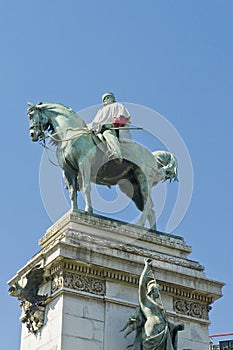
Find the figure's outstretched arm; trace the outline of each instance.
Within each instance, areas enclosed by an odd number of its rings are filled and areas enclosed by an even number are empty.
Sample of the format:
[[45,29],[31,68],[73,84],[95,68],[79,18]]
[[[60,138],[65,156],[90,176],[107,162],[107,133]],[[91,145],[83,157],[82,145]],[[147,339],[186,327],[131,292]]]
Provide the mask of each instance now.
[[142,307],[145,303],[147,299],[147,282],[148,272],[150,271],[152,264],[152,260],[148,258],[146,259],[145,260],[145,265],[142,273],[139,280],[139,301]]

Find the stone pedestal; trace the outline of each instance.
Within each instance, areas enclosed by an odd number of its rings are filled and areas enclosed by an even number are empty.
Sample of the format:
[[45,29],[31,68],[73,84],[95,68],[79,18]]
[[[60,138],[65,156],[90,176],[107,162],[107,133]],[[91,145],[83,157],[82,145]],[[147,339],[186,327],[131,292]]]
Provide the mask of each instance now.
[[37,264],[41,264],[47,271],[47,281],[41,288],[40,293],[49,295],[46,304],[43,327],[34,334],[29,332],[23,323],[22,327],[21,350],[124,350],[133,343],[134,335],[133,333],[125,339],[120,331],[138,304],[138,286],[139,278],[144,266],[144,259],[148,257],[152,258],[157,280],[161,287],[161,295],[168,317],[175,322],[184,322],[185,330],[179,333],[179,345],[177,349],[208,350],[208,329],[209,323],[208,312],[213,301],[220,297],[223,284],[206,278],[203,267],[198,262],[187,259],[191,249],[181,237],[147,230],[134,225],[128,224],[102,217],[89,215],[83,212],[69,212],[50,227],[40,241],[41,250],[9,282],[10,286],[17,281],[23,285],[26,273]]

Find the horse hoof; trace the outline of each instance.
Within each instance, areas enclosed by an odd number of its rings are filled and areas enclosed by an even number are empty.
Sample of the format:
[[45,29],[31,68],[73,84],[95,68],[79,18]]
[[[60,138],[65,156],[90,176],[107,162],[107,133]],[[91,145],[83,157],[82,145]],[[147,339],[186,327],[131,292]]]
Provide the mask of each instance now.
[[157,231],[156,224],[155,224],[151,226],[150,230]]

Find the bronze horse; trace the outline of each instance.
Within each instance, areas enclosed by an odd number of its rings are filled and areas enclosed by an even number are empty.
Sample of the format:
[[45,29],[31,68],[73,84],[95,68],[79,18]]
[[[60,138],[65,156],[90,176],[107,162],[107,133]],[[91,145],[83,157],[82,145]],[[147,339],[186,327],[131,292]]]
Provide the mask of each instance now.
[[[122,141],[120,144],[123,157],[123,162],[119,164],[116,160],[108,160],[106,157],[106,146],[92,131],[88,129],[85,122],[71,109],[59,103],[38,103],[37,105],[29,104],[28,110],[28,114],[30,122],[30,136],[33,142],[50,138],[56,145],[56,152],[59,165],[63,169],[64,177],[69,193],[73,211],[78,209],[77,202],[77,191],[83,191],[85,202],[85,211],[92,213],[93,211],[91,201],[91,182],[108,186],[119,185],[121,191],[133,200],[137,207],[142,213],[138,222],[138,225],[144,226],[147,219],[151,228],[155,230],[156,224],[155,213],[153,209],[153,203],[151,197],[151,188],[161,181],[170,180],[177,180],[177,162],[174,156],[170,152],[162,151],[151,152],[141,145],[131,141]],[[124,179],[128,181],[119,181]]]

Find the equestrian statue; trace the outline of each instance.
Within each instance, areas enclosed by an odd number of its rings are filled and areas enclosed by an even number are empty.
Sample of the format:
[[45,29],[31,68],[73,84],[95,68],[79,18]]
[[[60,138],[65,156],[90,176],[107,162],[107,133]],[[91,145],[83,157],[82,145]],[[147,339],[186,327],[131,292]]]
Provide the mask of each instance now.
[[58,103],[41,103],[35,104],[28,103],[28,113],[30,124],[30,137],[33,142],[41,141],[44,146],[48,138],[56,145],[56,153],[59,165],[63,170],[64,180],[70,196],[72,210],[77,210],[77,191],[83,191],[85,203],[85,211],[91,214],[93,210],[91,200],[91,182],[110,187],[118,184],[121,191],[131,198],[137,207],[142,213],[137,224],[143,227],[148,219],[151,229],[156,229],[156,221],[151,194],[151,188],[163,180],[177,181],[177,160],[170,152],[164,151],[151,152],[146,148],[128,138],[121,138],[121,131],[127,132],[130,128],[130,117],[126,108],[115,100],[115,96],[111,93],[105,93],[102,98],[104,106],[97,114],[92,123],[88,125],[70,108]]

